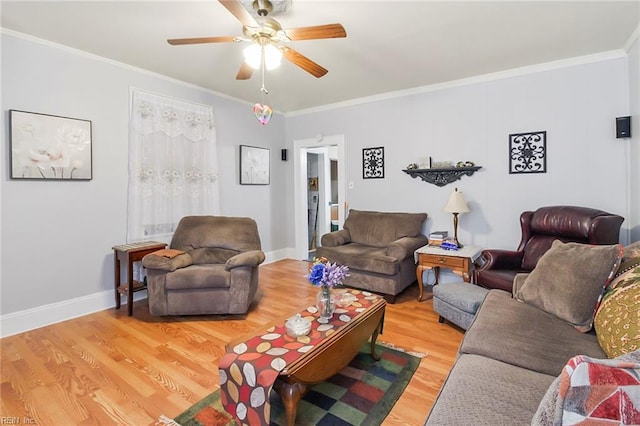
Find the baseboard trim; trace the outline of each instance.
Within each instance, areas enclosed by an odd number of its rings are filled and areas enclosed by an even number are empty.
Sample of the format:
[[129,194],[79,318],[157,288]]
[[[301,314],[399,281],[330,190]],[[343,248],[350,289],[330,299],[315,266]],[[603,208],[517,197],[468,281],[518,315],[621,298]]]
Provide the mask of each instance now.
[[272,263],[280,260],[287,259],[291,259],[295,258],[295,249],[291,248],[282,249],[273,251],[265,253],[265,264]]
[[[0,338],[14,335],[86,315],[107,309],[115,309],[115,303],[113,290],[106,290],[100,292],[80,297],[5,314],[0,316]],[[290,257],[296,250],[287,248],[265,253],[265,263],[270,263]],[[141,291],[134,294],[134,302],[147,298],[146,291]],[[121,309],[126,309],[126,297],[122,297],[123,303]]]
[[[97,312],[103,310],[115,307],[114,295],[113,291],[103,291],[89,295],[54,303],[7,314],[0,316],[0,337],[6,337],[75,318]],[[142,291],[134,294],[134,301],[140,300],[146,298],[146,291]],[[123,297],[123,303],[121,309],[126,309],[126,297]]]

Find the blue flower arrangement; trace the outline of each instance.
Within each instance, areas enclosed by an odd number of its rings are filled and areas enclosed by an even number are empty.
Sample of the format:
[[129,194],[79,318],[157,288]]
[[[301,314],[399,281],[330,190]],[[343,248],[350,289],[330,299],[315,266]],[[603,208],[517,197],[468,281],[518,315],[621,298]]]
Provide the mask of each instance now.
[[349,268],[345,265],[339,265],[329,262],[326,258],[322,257],[323,258],[314,258],[312,266],[307,276],[311,284],[318,287],[335,287],[342,284],[343,281],[348,275]]

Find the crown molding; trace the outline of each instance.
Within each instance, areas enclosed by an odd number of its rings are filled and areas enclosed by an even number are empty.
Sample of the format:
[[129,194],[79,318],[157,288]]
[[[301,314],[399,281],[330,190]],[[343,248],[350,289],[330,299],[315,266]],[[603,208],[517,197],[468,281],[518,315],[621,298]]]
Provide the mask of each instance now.
[[[274,113],[281,114],[284,118],[299,116],[385,100],[482,83],[508,78],[569,67],[574,66],[627,57],[627,52],[635,41],[640,35],[640,24],[622,49],[538,64],[461,79],[448,81],[435,84],[369,96],[307,109],[283,113],[274,109]],[[252,103],[200,86],[107,58],[81,50],[23,33],[0,27],[0,33],[30,41],[99,61],[193,89],[205,92],[209,94],[246,105],[253,105]]]
[[634,43],[635,42],[637,41],[640,36],[640,24],[639,24],[629,38],[625,44],[623,50],[628,53]]
[[[157,73],[141,68],[81,50],[23,33],[16,31],[0,27],[0,33],[50,47],[90,59],[98,61],[124,69],[183,86],[184,87],[205,92],[218,97],[247,105],[253,106],[253,103],[218,92],[214,91],[210,89]],[[274,113],[282,114],[281,112],[274,110]]]
[[509,78],[581,65],[616,59],[627,58],[627,52],[621,49],[596,54],[577,57],[527,66],[508,70],[439,83],[366,97],[354,99],[348,101],[336,103],[308,109],[285,113],[284,117],[291,117],[304,115],[369,103],[413,95],[478,84]]

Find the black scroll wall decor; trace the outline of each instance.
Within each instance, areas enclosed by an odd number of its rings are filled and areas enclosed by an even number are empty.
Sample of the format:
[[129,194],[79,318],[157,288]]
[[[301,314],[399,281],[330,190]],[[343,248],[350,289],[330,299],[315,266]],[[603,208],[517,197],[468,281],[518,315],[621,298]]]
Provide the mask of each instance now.
[[374,148],[363,148],[363,179],[384,178],[384,147],[378,147]]
[[532,173],[546,173],[546,131],[537,131],[537,132],[509,134],[509,174]]

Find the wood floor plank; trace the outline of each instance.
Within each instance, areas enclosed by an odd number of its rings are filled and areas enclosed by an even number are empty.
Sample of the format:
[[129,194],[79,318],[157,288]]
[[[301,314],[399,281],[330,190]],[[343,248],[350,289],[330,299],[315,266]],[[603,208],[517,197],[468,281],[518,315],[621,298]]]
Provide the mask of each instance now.
[[[94,425],[153,425],[160,415],[174,417],[218,388],[218,362],[225,352],[224,345],[228,342],[269,324],[275,319],[300,310],[313,303],[318,290],[307,282],[308,262],[285,260],[261,266],[260,272],[260,289],[248,315],[177,317],[151,317],[145,299],[134,304],[134,316],[128,318],[126,306],[118,310],[110,309],[21,334],[0,339],[0,416],[6,416],[33,419],[37,424]],[[385,425],[422,425],[454,360],[464,332],[449,324],[439,324],[430,300],[417,302],[418,289],[415,284],[398,297],[395,304],[387,305],[384,330],[378,340],[406,350],[426,354],[411,381],[385,421]]]

